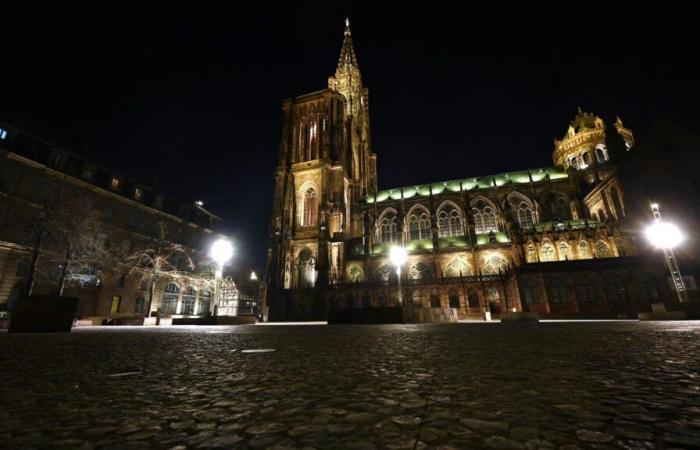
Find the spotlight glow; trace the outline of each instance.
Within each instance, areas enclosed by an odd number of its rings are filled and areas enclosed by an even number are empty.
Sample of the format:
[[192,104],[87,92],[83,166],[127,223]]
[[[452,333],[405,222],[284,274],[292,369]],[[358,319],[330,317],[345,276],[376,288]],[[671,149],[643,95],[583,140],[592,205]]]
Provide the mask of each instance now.
[[219,239],[213,243],[210,249],[209,256],[217,262],[221,266],[227,263],[231,258],[233,254],[233,248],[232,244],[229,240],[223,239]]
[[405,248],[397,246],[392,246],[389,253],[389,258],[393,265],[400,267],[406,262],[407,258],[407,253]]
[[652,245],[658,248],[671,249],[679,245],[684,240],[684,236],[678,227],[671,223],[659,221],[648,226],[645,232],[647,238]]

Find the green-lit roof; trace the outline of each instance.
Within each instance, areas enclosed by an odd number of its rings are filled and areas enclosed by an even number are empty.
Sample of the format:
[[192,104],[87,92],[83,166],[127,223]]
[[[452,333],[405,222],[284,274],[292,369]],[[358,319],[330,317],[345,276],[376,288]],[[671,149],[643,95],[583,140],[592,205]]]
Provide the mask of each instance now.
[[389,200],[398,200],[402,198],[407,199],[415,197],[427,197],[431,194],[438,195],[444,192],[458,192],[462,189],[467,190],[489,189],[495,186],[502,186],[512,184],[522,184],[541,181],[548,177],[551,180],[563,179],[569,177],[565,171],[554,167],[547,167],[499,174],[453,180],[382,190],[377,192],[375,196],[367,196],[366,203],[382,202]]

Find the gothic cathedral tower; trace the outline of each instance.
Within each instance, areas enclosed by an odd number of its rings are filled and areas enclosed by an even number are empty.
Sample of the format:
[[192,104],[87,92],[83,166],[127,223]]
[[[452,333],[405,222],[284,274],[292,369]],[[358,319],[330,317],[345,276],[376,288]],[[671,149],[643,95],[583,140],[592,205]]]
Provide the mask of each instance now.
[[348,232],[363,225],[351,223],[350,207],[376,191],[376,156],[371,150],[368,91],[363,87],[348,20],[346,20],[343,44],[335,74],[329,78],[327,89],[283,101],[282,107],[284,115],[278,165],[275,176],[275,187],[265,294],[271,320],[322,318],[326,314],[322,291],[331,285],[341,282],[344,260],[344,239]]

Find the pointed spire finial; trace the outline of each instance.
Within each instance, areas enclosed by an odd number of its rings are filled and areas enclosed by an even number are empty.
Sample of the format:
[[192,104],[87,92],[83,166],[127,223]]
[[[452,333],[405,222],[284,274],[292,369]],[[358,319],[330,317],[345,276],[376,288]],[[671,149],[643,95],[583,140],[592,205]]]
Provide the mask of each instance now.
[[349,18],[346,18],[345,21],[345,29],[344,33],[345,35],[349,35],[351,34],[350,27],[350,22]]

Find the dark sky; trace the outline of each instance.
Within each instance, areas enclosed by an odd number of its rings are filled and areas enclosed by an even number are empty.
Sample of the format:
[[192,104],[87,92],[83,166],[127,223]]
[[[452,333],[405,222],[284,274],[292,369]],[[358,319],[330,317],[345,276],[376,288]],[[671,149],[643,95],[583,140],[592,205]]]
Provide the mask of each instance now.
[[286,98],[325,88],[340,53],[344,17],[351,17],[353,37],[365,85],[369,88],[373,147],[378,156],[379,188],[479,175],[551,164],[552,138],[563,135],[579,104],[585,111],[620,115],[633,130],[644,130],[654,114],[695,130],[700,129],[699,15],[681,3],[664,2],[654,5],[561,1],[554,6],[538,2],[515,4],[495,1],[454,5],[424,1],[417,7],[405,1],[390,7],[373,4],[285,2],[284,8],[267,1],[231,2],[45,2],[7,1],[0,3],[0,114],[19,126],[105,163],[169,194],[203,200],[212,211],[222,216],[237,243],[239,260],[262,270],[281,122],[280,102]]

